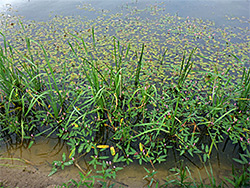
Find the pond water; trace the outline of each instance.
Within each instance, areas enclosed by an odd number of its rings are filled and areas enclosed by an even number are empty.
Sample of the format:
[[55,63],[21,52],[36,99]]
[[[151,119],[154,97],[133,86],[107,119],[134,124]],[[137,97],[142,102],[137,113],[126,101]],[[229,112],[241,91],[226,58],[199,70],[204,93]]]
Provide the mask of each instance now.
[[[147,51],[144,56],[145,62],[155,61],[160,59],[165,50],[168,50],[164,60],[167,66],[161,67],[165,75],[167,68],[173,60],[175,63],[180,62],[185,48],[189,50],[198,47],[201,51],[201,55],[211,59],[207,63],[205,59],[197,60],[201,62],[195,65],[195,69],[202,70],[207,67],[212,65],[212,61],[216,61],[221,71],[225,71],[229,67],[227,63],[229,60],[231,65],[240,63],[231,57],[231,53],[238,56],[242,61],[244,66],[249,66],[249,1],[225,1],[221,0],[215,1],[157,1],[153,3],[150,1],[115,1],[109,0],[104,3],[99,1],[89,1],[82,3],[75,1],[48,1],[45,5],[44,1],[34,0],[28,1],[22,0],[8,1],[10,5],[4,6],[7,1],[1,1],[3,10],[12,15],[19,15],[25,17],[21,20],[28,24],[26,33],[30,33],[30,37],[36,40],[42,41],[51,50],[55,50],[49,43],[53,42],[57,49],[64,48],[68,40],[67,34],[70,33],[87,36],[90,32],[90,28],[95,26],[95,32],[100,47],[107,45],[107,40],[111,41],[113,36],[125,44],[129,42],[133,45],[133,50],[139,51],[139,44],[143,43],[147,44]],[[18,36],[20,31],[16,30],[6,30],[12,35]],[[9,20],[11,26],[15,29],[16,21]],[[106,51],[110,53],[108,49],[99,49]],[[103,53],[97,55],[99,58]],[[145,69],[149,68],[145,64]],[[63,40],[59,38],[64,36]],[[236,74],[231,71],[230,74]],[[59,53],[56,57],[60,57]],[[16,41],[21,40],[17,38]]]
[[[47,49],[52,51],[66,48],[68,33],[82,33],[88,39],[92,25],[95,25],[95,31],[97,35],[97,40],[103,41],[95,44],[101,48],[109,44],[106,37],[114,35],[124,43],[130,42],[134,45],[133,49],[136,53],[139,48],[137,43],[144,43],[148,45],[148,49],[145,49],[145,62],[159,59],[157,52],[163,54],[166,46],[170,49],[164,65],[144,65],[143,70],[150,69],[155,74],[165,77],[167,71],[158,73],[159,67],[164,70],[174,63],[179,63],[185,44],[190,49],[198,46],[204,56],[209,57],[218,64],[218,69],[222,72],[231,65],[240,69],[243,64],[232,63],[231,52],[242,58],[244,66],[249,67],[250,63],[249,49],[250,41],[249,34],[250,0],[216,0],[212,1],[200,0],[183,1],[179,0],[156,1],[144,0],[110,0],[100,1],[94,0],[81,2],[77,1],[53,0],[48,1],[38,0],[0,0],[0,11],[10,15],[18,15],[23,16],[22,21],[27,27],[27,32],[22,33],[36,40],[43,42]],[[67,145],[60,140],[40,138],[30,149],[24,146],[8,145],[2,144],[0,156],[25,159],[35,168],[49,173],[52,161],[61,159],[62,153],[70,154]],[[238,156],[238,148],[233,151],[233,146],[229,144],[223,152],[223,144],[221,144],[218,151],[213,153],[211,161],[213,171],[216,179],[221,180],[231,172],[232,158]],[[126,167],[119,173],[115,183],[127,187],[144,187],[148,182],[142,178],[146,175],[144,167],[134,163]],[[162,182],[170,175],[169,169],[176,167],[179,162],[180,158],[175,158],[172,150],[167,158],[167,162],[154,166],[157,170],[156,179]],[[181,158],[185,160],[194,178],[199,180],[199,174],[207,182],[209,181],[204,166],[195,158]],[[20,41],[20,28],[16,27],[18,21],[10,18],[8,24],[2,26],[8,37],[12,37],[19,49],[23,48]],[[66,60],[67,66],[78,67],[77,62],[69,60],[71,54],[69,50],[63,53],[57,52],[50,53],[56,57],[53,61],[57,62]],[[72,179],[79,169],[73,166],[57,173]],[[210,68],[210,63],[205,61],[198,62],[196,70]],[[78,161],[79,165],[86,170],[86,158]],[[106,49],[96,55],[100,57],[107,52],[107,56],[111,53]],[[55,63],[55,72],[60,72],[60,63]],[[151,166],[147,164],[146,169],[153,170]],[[144,9],[149,11],[139,12]],[[189,28],[194,29],[189,32]]]
[[[160,7],[165,9],[166,12],[172,14],[177,14],[182,17],[192,17],[201,18],[205,20],[208,19],[215,22],[215,26],[232,25],[237,24],[235,23],[229,22],[225,16],[236,17],[242,17],[250,18],[250,0],[214,0],[210,1],[206,0],[168,0],[162,1],[160,0],[152,2],[151,0],[118,0],[104,0],[106,1],[93,0],[87,1],[82,1],[86,4],[91,4],[94,8],[106,10],[109,10],[113,12],[119,12],[126,6],[136,6],[139,8],[145,8],[147,5],[156,3],[154,5],[160,4]],[[38,0],[1,0],[0,5],[0,10],[6,10],[10,8],[17,10],[19,15],[24,16],[27,20],[45,21],[49,19],[49,15],[56,15],[73,16],[75,15],[88,16],[90,17],[94,15],[91,12],[88,14],[76,9],[76,7],[82,4],[81,1],[73,0],[69,1],[61,0],[52,0],[48,1]],[[162,4],[160,3],[165,2]]]
[[[220,182],[225,177],[230,177],[229,172],[231,172],[233,160],[232,158],[238,158],[238,148],[233,148],[233,145],[223,143],[218,146],[219,152],[215,151],[211,157],[210,164],[207,163],[203,165],[198,158],[188,157],[176,157],[174,154],[175,150],[170,150],[167,162],[160,164],[154,166],[158,173],[153,178],[162,184],[166,182],[166,177],[173,179],[178,178],[169,170],[180,166],[180,162],[184,160],[184,164],[188,166],[192,178],[198,181],[202,178],[204,183],[209,183],[209,173],[213,172],[216,182]],[[10,145],[6,144],[7,148],[2,148],[0,155],[0,164],[7,164],[14,167],[24,163],[17,163],[13,160],[1,160],[1,157],[13,158],[17,158],[25,161],[25,165],[29,165],[36,170],[49,174],[52,168],[51,164],[54,161],[61,160],[62,155],[64,152],[67,156],[70,154],[69,147],[62,141],[55,138],[46,138],[42,137],[36,141],[30,150],[26,144],[22,146],[18,145]],[[138,163],[133,163],[128,166],[122,165],[125,168],[117,174],[116,180],[110,180],[117,185],[114,187],[142,187],[147,186],[148,182],[144,177],[148,175],[144,169],[144,167],[152,172],[154,170],[150,164],[139,165]],[[78,173],[80,170],[75,166],[65,167],[65,170],[60,170],[54,175],[70,179],[78,179]],[[77,162],[81,169],[86,170],[90,168],[86,166],[88,159],[88,155],[87,157],[78,159]],[[224,147],[225,151],[222,151]],[[93,172],[91,175],[95,175]]]

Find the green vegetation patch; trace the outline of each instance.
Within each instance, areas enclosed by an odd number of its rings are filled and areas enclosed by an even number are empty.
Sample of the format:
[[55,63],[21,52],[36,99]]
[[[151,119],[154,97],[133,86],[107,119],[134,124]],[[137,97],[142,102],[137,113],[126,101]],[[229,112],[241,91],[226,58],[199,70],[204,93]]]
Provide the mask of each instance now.
[[[141,11],[132,7],[125,9],[126,14],[114,14],[96,11],[97,18],[93,20],[78,16],[72,17],[55,16],[46,22],[27,21],[15,16],[11,17],[2,16],[1,28],[0,71],[0,127],[3,140],[16,136],[23,143],[31,147],[37,137],[44,133],[48,136],[55,134],[66,141],[71,151],[69,156],[63,155],[63,161],[54,161],[51,175],[61,168],[74,164],[82,171],[81,177],[84,181],[92,171],[83,171],[77,162],[82,156],[90,156],[89,166],[93,167],[98,175],[91,177],[101,179],[102,184],[107,186],[107,179],[116,177],[116,172],[123,169],[118,165],[124,162],[128,165],[134,161],[151,164],[153,168],[155,164],[165,162],[171,150],[175,150],[181,155],[198,156],[205,163],[220,143],[229,140],[242,149],[241,160],[236,161],[243,165],[247,173],[238,181],[239,185],[246,185],[249,181],[249,170],[250,120],[250,80],[249,57],[249,28],[216,28],[213,22],[199,19],[167,14],[161,9],[156,10],[150,6]],[[146,178],[153,177],[155,173],[145,169],[148,174]],[[182,185],[184,181],[182,174],[182,180],[174,183]],[[151,178],[149,185],[158,184]],[[177,171],[180,175],[185,171]]]

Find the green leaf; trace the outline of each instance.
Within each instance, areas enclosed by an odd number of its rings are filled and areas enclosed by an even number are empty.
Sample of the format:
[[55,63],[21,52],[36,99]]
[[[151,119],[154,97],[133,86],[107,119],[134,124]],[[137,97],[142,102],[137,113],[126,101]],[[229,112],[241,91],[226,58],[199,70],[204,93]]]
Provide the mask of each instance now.
[[204,161],[202,162],[206,162],[207,158],[207,154],[205,154],[203,155],[203,159]]
[[96,176],[92,176],[92,177],[100,179],[103,179],[103,176],[97,175]]
[[93,146],[89,145],[86,151],[88,153],[89,153],[92,147]]
[[235,183],[233,181],[226,177],[224,177],[230,184],[234,185]]
[[116,167],[115,170],[118,171],[123,169],[123,167]]
[[245,164],[244,161],[234,158],[233,159],[233,160],[241,164]]
[[117,162],[118,156],[118,152],[114,157],[113,161],[114,163]]
[[34,142],[35,141],[31,141],[29,144],[28,149],[30,149]]
[[62,158],[63,161],[66,161],[66,155],[67,154],[63,153]]
[[69,166],[73,164],[73,160],[71,160],[64,163],[65,166]]
[[[245,158],[243,154],[240,154],[241,159],[243,160],[245,164],[248,164],[248,160]],[[249,157],[250,157],[250,156],[249,155]]]
[[70,160],[73,156],[74,158],[75,153],[75,149],[74,147],[69,156]]
[[[75,180],[71,179],[71,181],[76,187],[78,184]],[[66,186],[65,185],[65,187],[66,187]]]
[[150,173],[150,171],[144,167],[145,171],[148,173]]
[[51,172],[50,172],[48,176],[50,176],[57,172],[57,168],[53,167]]
[[102,160],[110,158],[107,156],[100,156],[99,159],[103,159]]
[[55,165],[56,163],[57,166],[61,166],[62,164],[62,162],[60,161],[54,161],[53,164]]

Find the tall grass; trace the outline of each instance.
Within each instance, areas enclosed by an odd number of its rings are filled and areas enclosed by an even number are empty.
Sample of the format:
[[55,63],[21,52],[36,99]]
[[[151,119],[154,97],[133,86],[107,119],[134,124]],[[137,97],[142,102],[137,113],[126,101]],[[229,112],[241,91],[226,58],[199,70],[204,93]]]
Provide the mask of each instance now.
[[[67,76],[63,75],[59,77],[55,77],[49,60],[43,46],[32,40],[26,38],[26,47],[28,54],[23,54],[17,50],[8,43],[4,35],[0,33],[3,37],[4,45],[0,50],[0,87],[1,95],[0,99],[1,109],[1,123],[2,131],[10,134],[15,133],[18,137],[20,135],[22,142],[24,138],[32,138],[32,133],[37,131],[40,126],[42,131],[45,125],[50,124],[50,128],[46,128],[50,131],[52,127],[56,126],[60,123],[62,115],[67,109],[70,100],[66,102],[66,92],[63,92]],[[39,67],[39,58],[34,56],[31,51],[31,43],[40,46],[44,53],[48,68],[45,68],[44,73]],[[61,86],[59,91],[59,81]],[[64,74],[66,71],[64,68]]]
[[[4,40],[4,46],[0,50],[0,79],[1,101],[2,105],[1,108],[3,113],[1,113],[3,120],[4,124],[8,125],[11,122],[15,122],[20,126],[14,126],[9,130],[21,136],[23,141],[25,134],[25,130],[26,123],[25,119],[28,115],[30,111],[35,105],[39,105],[38,99],[31,93],[35,92],[34,93],[42,91],[43,83],[41,83],[39,69],[33,61],[32,56],[29,58],[22,55],[26,61],[15,64],[14,50],[18,51],[10,45],[2,33],[1,34]],[[30,53],[30,40],[26,38],[27,48]],[[6,127],[7,129],[10,127]]]

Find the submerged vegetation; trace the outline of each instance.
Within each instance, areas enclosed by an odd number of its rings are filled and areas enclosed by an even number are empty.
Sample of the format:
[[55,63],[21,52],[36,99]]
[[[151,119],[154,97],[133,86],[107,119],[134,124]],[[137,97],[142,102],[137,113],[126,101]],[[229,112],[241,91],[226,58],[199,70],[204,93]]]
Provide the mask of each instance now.
[[[152,12],[147,19],[140,18],[141,10],[126,7],[127,15],[103,13],[94,20],[86,20],[80,17],[65,17],[57,16],[45,23],[41,22],[24,21],[17,17],[4,17],[5,23],[1,22],[0,77],[0,118],[1,140],[16,140],[31,147],[42,133],[48,136],[53,134],[66,141],[70,148],[70,156],[63,154],[62,160],[54,161],[50,176],[58,170],[74,164],[80,169],[81,182],[73,181],[63,186],[93,186],[96,179],[104,186],[111,187],[110,179],[116,179],[116,173],[123,169],[123,164],[130,164],[137,161],[141,164],[149,163],[155,171],[151,172],[145,168],[147,174],[145,178],[149,186],[160,186],[159,181],[153,178],[157,171],[154,165],[167,161],[169,153],[174,152],[181,156],[198,156],[204,166],[218,146],[223,143],[225,148],[228,142],[239,148],[240,158],[234,160],[241,165],[242,171],[233,167],[232,178],[227,177],[221,182],[215,182],[211,168],[206,170],[210,177],[210,186],[249,186],[250,176],[249,160],[250,130],[250,93],[249,44],[249,29],[235,28],[216,29],[212,22],[191,18],[183,18],[178,16],[162,15],[152,7],[147,7],[145,11]],[[188,168],[181,162],[179,168],[174,169],[175,178],[167,177],[162,186],[205,187],[202,180],[194,180]],[[89,169],[83,170],[76,161],[85,156],[92,158],[88,163]]]

